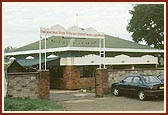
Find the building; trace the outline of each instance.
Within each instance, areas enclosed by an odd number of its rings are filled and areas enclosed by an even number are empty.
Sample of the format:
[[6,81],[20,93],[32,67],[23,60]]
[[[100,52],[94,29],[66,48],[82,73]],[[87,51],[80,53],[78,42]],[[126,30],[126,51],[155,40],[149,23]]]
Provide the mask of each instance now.
[[[50,70],[50,87],[60,89],[77,89],[89,87],[94,87],[95,83],[95,72],[99,65],[104,64],[106,68],[117,69],[125,69],[148,68],[154,68],[162,66],[159,62],[160,57],[164,57],[164,51],[140,44],[115,37],[107,35],[104,36],[105,42],[105,47],[100,50],[100,43],[98,38],[93,39],[88,37],[77,38],[72,36],[68,37],[63,35],[56,36],[52,36],[46,38],[42,37],[41,44],[41,50],[39,50],[39,41],[24,46],[17,49],[13,52],[5,53],[5,59],[9,59],[11,57],[15,57],[17,62],[21,65],[25,67],[29,67],[39,69],[39,54],[41,54],[41,65],[42,69],[45,69],[45,52],[46,54],[46,68]],[[82,28],[82,29],[77,26],[73,26],[66,30],[61,25],[55,25],[49,29],[55,29],[61,31],[67,31],[72,33],[87,30]],[[97,31],[92,28],[88,28],[87,31],[88,33],[92,32],[96,33]],[[102,51],[105,51],[105,56],[99,56]],[[25,59],[31,56],[33,59]],[[38,52],[41,51],[41,53]]]

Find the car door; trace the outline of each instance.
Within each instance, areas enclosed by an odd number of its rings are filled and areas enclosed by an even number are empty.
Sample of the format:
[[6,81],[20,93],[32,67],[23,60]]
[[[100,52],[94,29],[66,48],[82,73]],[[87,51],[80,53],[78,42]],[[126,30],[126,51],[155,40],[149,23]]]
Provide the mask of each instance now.
[[134,77],[131,82],[130,85],[129,89],[130,87],[129,91],[131,94],[135,94],[136,95],[139,88],[139,85],[143,83],[142,82],[140,78],[141,77],[136,76],[138,77]]
[[133,77],[131,76],[126,77],[124,80],[123,79],[120,83],[119,89],[121,93],[129,93],[130,87],[131,82]]

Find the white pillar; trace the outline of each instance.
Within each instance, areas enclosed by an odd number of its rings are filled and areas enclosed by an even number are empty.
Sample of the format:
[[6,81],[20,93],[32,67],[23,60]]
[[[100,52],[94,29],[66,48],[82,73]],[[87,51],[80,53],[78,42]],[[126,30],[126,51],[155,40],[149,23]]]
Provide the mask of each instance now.
[[[103,38],[103,58],[105,61],[105,38]],[[105,63],[103,63],[104,67],[105,70]],[[103,60],[103,62],[104,62],[104,61]]]
[[40,34],[39,46],[39,70],[41,70],[41,36]]
[[45,37],[45,71],[46,69],[46,35]]
[[103,63],[103,67],[104,69],[105,67],[104,61],[105,59],[105,38],[100,38],[99,41],[99,49],[100,63],[99,68],[102,68],[101,66]]
[[133,69],[134,71],[135,68],[133,64],[131,69]]
[[101,68],[102,61],[101,54],[102,49],[101,46],[101,39],[99,39],[99,51],[100,61],[99,68]]

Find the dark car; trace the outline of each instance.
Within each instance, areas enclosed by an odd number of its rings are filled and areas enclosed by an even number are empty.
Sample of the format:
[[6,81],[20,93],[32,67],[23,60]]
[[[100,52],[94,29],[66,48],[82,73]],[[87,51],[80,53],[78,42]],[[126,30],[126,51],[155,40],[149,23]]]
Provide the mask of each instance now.
[[164,82],[164,74],[162,74],[160,75],[156,76],[163,82]]
[[138,98],[142,101],[146,99],[146,97],[157,97],[162,96],[163,98],[164,94],[164,86],[163,82],[162,82],[157,78],[159,77],[148,75],[131,75],[133,76],[129,76],[125,78],[121,81],[116,83],[113,83],[111,86],[111,90],[113,94],[113,95],[117,96],[121,94],[130,94],[138,96]]

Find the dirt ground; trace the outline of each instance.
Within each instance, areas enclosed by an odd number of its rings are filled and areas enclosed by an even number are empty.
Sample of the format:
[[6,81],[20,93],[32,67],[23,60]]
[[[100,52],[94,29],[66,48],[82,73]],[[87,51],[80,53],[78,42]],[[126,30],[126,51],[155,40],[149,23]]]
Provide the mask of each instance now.
[[73,91],[61,90],[51,90],[50,97],[50,99],[57,102],[62,104],[64,108],[64,111],[98,111],[119,112],[124,111],[129,112],[127,111],[136,112],[142,112],[146,111],[153,112],[153,111],[164,112],[164,99],[150,99],[146,101],[139,101],[136,97],[124,96],[117,97],[113,96],[106,96],[97,98],[94,93],[81,92],[80,90]]

